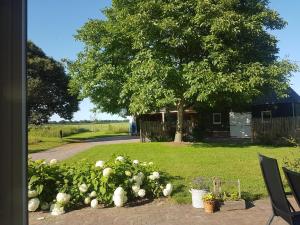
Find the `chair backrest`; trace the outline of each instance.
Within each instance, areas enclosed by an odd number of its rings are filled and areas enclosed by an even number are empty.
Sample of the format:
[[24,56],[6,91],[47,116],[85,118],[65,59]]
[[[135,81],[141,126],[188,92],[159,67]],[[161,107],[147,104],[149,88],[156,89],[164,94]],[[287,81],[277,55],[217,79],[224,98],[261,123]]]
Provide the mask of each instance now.
[[283,170],[286,178],[290,187],[294,197],[296,200],[299,207],[300,207],[300,173],[295,172],[287,169],[288,168],[283,167]]
[[259,155],[259,160],[262,172],[266,187],[268,191],[271,201],[274,214],[278,216],[284,217],[284,219],[289,219],[285,217],[287,216],[282,214],[280,211],[282,211],[286,214],[291,214],[291,211],[284,190],[279,170],[278,166],[277,161],[276,159],[269,158],[265,156],[261,155]]

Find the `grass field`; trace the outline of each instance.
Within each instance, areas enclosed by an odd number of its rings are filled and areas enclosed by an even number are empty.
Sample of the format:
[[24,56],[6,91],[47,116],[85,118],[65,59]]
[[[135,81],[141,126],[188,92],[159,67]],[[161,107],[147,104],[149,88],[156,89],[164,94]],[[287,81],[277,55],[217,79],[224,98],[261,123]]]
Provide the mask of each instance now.
[[121,154],[125,154],[129,156],[133,159],[137,159],[141,161],[153,161],[160,169],[169,173],[175,186],[175,190],[172,198],[179,203],[187,203],[191,201],[189,191],[189,182],[195,177],[201,176],[209,178],[214,177],[219,177],[225,179],[240,179],[241,183],[241,188],[243,197],[250,200],[256,199],[266,195],[266,191],[263,182],[258,162],[258,152],[278,159],[280,165],[285,157],[300,157],[300,152],[299,148],[285,147],[266,147],[245,145],[211,144],[197,144],[190,146],[175,145],[172,143],[136,143],[132,144],[128,144],[104,146],[98,146],[77,155],[67,160],[66,163],[73,163],[84,159],[93,162],[97,160],[107,160],[113,153]]
[[[91,124],[61,125],[54,124],[39,126],[30,126],[28,136],[28,145],[29,153],[37,152],[46,150],[55,147],[68,143],[73,142],[96,138],[111,136],[119,135],[123,135],[127,134],[128,130],[128,123],[122,123]],[[63,133],[63,139],[60,138],[60,129]]]

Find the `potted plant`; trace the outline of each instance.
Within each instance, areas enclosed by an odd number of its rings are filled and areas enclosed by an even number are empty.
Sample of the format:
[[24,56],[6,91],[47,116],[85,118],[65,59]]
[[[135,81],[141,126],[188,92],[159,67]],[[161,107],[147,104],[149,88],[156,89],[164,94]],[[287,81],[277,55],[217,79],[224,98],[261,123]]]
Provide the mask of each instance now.
[[194,208],[204,208],[203,200],[203,196],[208,193],[209,187],[209,181],[206,179],[200,177],[195,179],[194,179],[191,185],[190,193],[192,194],[192,204]]
[[203,196],[204,205],[204,209],[206,213],[214,213],[217,207],[217,202],[218,204],[217,197],[212,193],[208,193]]

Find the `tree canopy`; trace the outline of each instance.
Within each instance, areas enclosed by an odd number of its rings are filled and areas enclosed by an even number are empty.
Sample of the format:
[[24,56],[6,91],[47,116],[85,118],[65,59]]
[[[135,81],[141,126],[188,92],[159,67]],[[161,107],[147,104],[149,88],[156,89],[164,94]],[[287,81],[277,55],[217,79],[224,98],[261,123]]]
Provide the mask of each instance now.
[[43,51],[32,42],[28,40],[27,47],[27,84],[28,92],[27,111],[29,123],[39,124],[48,122],[49,119],[55,112],[61,117],[68,120],[72,119],[74,112],[78,111],[78,95],[75,91],[73,94],[69,94],[68,88],[70,77],[66,75],[63,65],[52,58],[47,56]]
[[103,20],[91,19],[77,32],[76,39],[83,42],[85,47],[74,62],[70,63],[69,67],[72,77],[72,85],[74,89],[80,89],[83,97],[89,96],[98,109],[112,113],[118,113],[124,111],[136,115],[142,114],[168,106],[177,107],[178,111],[176,140],[181,142],[182,128],[182,116],[184,108],[189,105],[197,103],[212,106],[221,102],[234,105],[243,102],[250,102],[254,97],[263,93],[268,89],[272,89],[282,96],[288,86],[291,72],[295,70],[296,66],[287,60],[278,60],[278,54],[277,39],[268,31],[285,27],[286,23],[277,12],[269,8],[267,0],[140,0],[112,0],[112,6],[103,11],[107,18]]

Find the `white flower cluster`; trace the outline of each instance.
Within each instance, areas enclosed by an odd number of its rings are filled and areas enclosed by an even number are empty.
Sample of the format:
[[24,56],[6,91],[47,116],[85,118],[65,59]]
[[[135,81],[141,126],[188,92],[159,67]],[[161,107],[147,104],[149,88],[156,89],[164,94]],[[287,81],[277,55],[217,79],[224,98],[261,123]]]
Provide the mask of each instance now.
[[58,163],[58,160],[56,159],[51,159],[49,163],[50,166]]
[[98,194],[94,191],[92,191],[86,198],[85,196],[84,203],[84,204],[89,205],[90,203],[91,208],[98,208],[98,200],[96,199],[97,195]]
[[116,207],[122,207],[127,201],[127,194],[122,187],[118,187],[114,192],[113,197],[113,201]]
[[40,204],[40,200],[37,198],[33,198],[29,200],[28,203],[28,211],[29,211],[33,212],[37,210]]
[[103,168],[105,164],[105,162],[101,160],[100,160],[96,162],[95,167],[98,167]]
[[86,193],[88,190],[88,188],[86,184],[84,183],[79,186],[79,191],[82,193]]
[[68,203],[69,203],[70,199],[71,199],[71,195],[65,193],[61,193],[61,192],[57,194],[56,199],[57,203],[62,204],[60,205],[64,205]]
[[149,177],[150,180],[156,180],[160,178],[160,174],[159,173],[155,171],[156,172],[152,172],[152,173]]
[[170,183],[169,182],[166,186],[166,187],[163,191],[163,195],[166,196],[170,196],[172,192],[173,188],[172,184]]
[[109,168],[105,168],[103,171],[103,176],[105,177],[109,177],[113,172],[113,170],[112,169],[108,167]]
[[28,193],[28,199],[29,197],[28,205],[28,211],[34,212],[35,211],[39,208],[40,204],[40,201],[38,197],[37,199],[38,195],[38,192],[35,190],[31,190],[31,188],[29,185],[28,190],[29,188]]
[[118,156],[116,159],[116,162],[120,161],[118,162],[124,162],[125,160],[126,159],[122,156]]
[[65,213],[64,206],[69,203],[70,199],[71,199],[71,195],[64,193],[61,192],[57,194],[56,199],[56,203],[51,205],[50,208],[51,215],[56,216],[60,215]]

